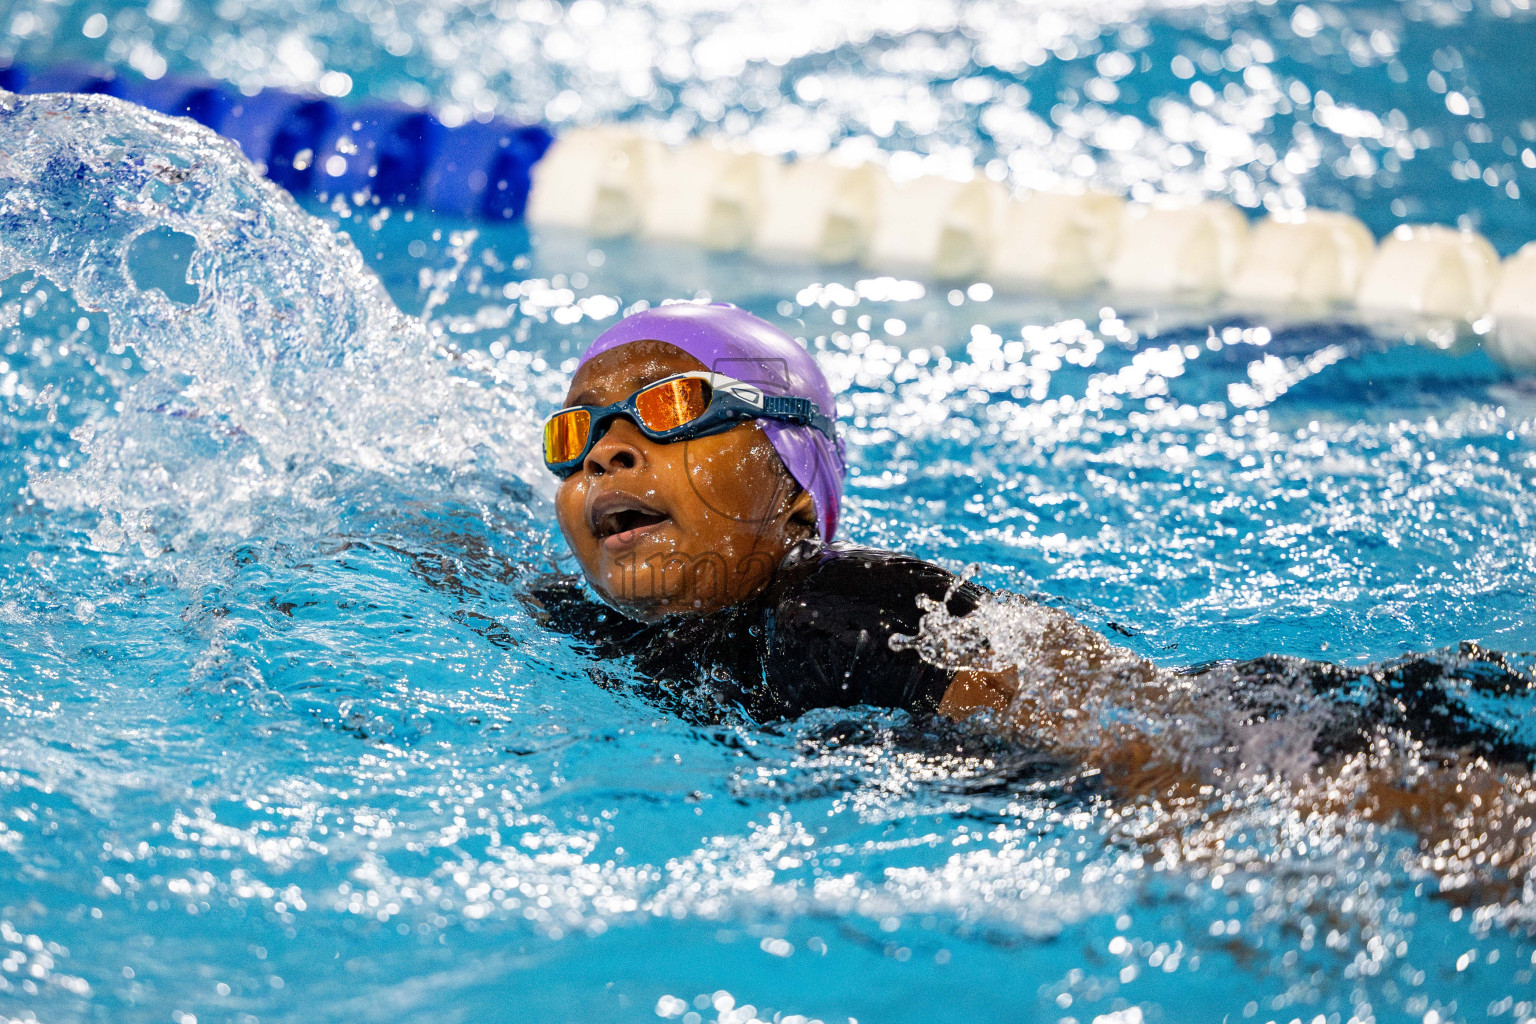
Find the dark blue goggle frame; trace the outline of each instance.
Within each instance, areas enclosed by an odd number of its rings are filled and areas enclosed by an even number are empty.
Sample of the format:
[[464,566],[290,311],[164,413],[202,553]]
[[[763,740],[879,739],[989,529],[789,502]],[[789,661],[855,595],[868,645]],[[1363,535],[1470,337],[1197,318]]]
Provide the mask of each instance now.
[[[834,420],[821,412],[815,401],[799,397],[767,395],[757,386],[721,374],[702,372],[687,372],[672,375],[647,384],[622,400],[607,406],[566,406],[547,417],[546,424],[560,414],[576,410],[586,410],[591,417],[586,445],[576,457],[559,463],[546,462],[547,468],[562,478],[570,476],[578,469],[611,421],[619,417],[627,418],[650,440],[662,443],[694,439],[724,432],[747,420],[768,419],[811,427],[821,432],[835,445],[837,440]],[[691,421],[666,431],[653,431],[641,421],[635,401],[637,396],[650,388],[676,379],[702,379],[709,387],[709,401],[704,412]]]

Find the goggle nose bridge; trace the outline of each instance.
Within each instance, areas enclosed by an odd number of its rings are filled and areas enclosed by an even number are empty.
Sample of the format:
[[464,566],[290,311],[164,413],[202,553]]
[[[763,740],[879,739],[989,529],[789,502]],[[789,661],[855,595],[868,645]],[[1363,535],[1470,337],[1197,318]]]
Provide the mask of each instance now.
[[592,415],[589,421],[585,451],[582,456],[583,460],[603,438],[616,420],[622,419],[629,420],[641,433],[642,437],[646,436],[644,426],[640,421],[638,412],[622,409],[614,409],[599,415]]

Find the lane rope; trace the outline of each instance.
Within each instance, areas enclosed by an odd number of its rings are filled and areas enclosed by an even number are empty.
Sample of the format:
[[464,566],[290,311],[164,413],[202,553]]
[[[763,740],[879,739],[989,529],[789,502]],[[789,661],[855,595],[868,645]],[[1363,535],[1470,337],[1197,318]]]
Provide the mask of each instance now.
[[380,102],[349,103],[270,88],[246,97],[221,83],[170,76],[155,80],[73,65],[39,69],[0,67],[0,89],[109,94],[172,115],[189,117],[233,140],[266,175],[299,197],[426,210],[446,215],[578,230],[600,238],[631,237],[696,244],[715,251],[749,251],[764,259],[861,265],[881,274],[907,274],[948,282],[984,280],[1000,289],[1071,296],[1107,285],[1117,296],[1199,303],[1225,298],[1257,308],[1354,310],[1374,318],[1420,322],[1432,319],[1479,337],[1488,353],[1511,367],[1536,370],[1536,241],[1503,261],[1481,234],[1439,225],[1401,225],[1379,243],[1361,221],[1345,213],[1318,210],[1272,214],[1256,221],[1225,200],[1130,202],[1119,196],[1087,191],[1013,194],[1004,183],[984,178],[894,177],[884,165],[825,156],[788,161],[705,139],[670,147],[642,131],[621,125],[571,129],[556,137],[547,127],[496,120],[449,126],[429,111]]

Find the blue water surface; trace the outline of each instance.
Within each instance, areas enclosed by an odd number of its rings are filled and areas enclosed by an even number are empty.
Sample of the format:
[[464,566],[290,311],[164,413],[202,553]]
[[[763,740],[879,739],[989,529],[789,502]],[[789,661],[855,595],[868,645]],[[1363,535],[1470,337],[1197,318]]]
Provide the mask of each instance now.
[[[1533,1017],[1536,894],[1447,883],[1405,831],[1314,815],[1269,793],[1237,793],[1202,816],[1096,793],[1078,774],[975,729],[915,738],[903,714],[826,712],[775,726],[689,726],[627,691],[628,666],[597,664],[532,621],[517,596],[529,571],[570,566],[533,453],[537,430],[585,342],[635,302],[710,295],[777,319],[808,340],[837,386],[850,452],[845,538],[914,553],[1065,609],[1169,667],[1274,652],[1357,663],[1472,641],[1513,653],[1535,651],[1536,384],[1491,362],[1470,335],[1264,310],[995,295],[985,282],[906,281],[848,268],[765,266],[747,257],[336,207],[300,211],[200,132],[105,101],[6,113],[0,234],[0,489],[0,1017],[33,1021],[794,1021],[1524,1021]],[[10,14],[16,53],[146,61],[275,85],[346,69],[357,91],[516,113],[642,118],[814,145],[854,138],[937,153],[954,146],[1031,174],[1353,209],[1379,231],[1405,216],[1472,219],[1507,253],[1535,235],[1532,122],[1520,120],[1533,24],[1522,7],[1437,4],[1138,6],[851,8],[811,34],[789,16],[604,5],[164,4],[83,31],[95,7],[20,3]],[[1396,138],[1298,132],[1294,113],[1243,120],[1266,86],[1261,64],[1295,105],[1292,82],[1400,128]],[[1157,113],[1199,81],[1223,98],[1196,140],[1179,141]],[[641,40],[658,58],[636,73],[622,53],[561,43],[580,27]],[[1114,113],[1147,126],[1132,148],[1075,128]],[[1529,732],[1536,706],[1488,707]],[[1303,149],[1318,159],[1293,180],[1277,169]],[[732,53],[765,58],[726,83]],[[1348,174],[1357,146],[1374,169]]]

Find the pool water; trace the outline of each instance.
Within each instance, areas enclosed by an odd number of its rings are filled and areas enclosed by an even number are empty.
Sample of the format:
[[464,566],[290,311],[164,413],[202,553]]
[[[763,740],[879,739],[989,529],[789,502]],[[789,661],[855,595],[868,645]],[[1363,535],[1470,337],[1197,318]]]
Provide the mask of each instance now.
[[[993,737],[984,724],[935,734],[895,713],[820,712],[784,725],[691,726],[627,693],[625,665],[597,665],[530,620],[517,595],[530,570],[571,565],[551,518],[535,433],[585,342],[635,303],[709,294],[779,320],[809,340],[834,382],[851,451],[844,538],[917,554],[1067,610],[1164,666],[1276,652],[1357,664],[1471,640],[1511,653],[1535,651],[1536,383],[1492,363],[1471,335],[1263,310],[997,295],[983,282],[936,283],[655,246],[346,208],[299,209],[204,132],[109,101],[18,99],[0,121],[0,426],[5,527],[0,542],[0,1017],[44,1021],[786,1021],[1526,1021],[1536,1014],[1536,891],[1440,869],[1407,831],[1319,813],[1260,781],[1189,809],[1103,793],[1087,772]],[[637,116],[633,94],[665,88],[649,117],[704,118],[743,133],[788,129],[933,149],[985,142],[1019,174],[1084,172],[1242,197],[1241,168],[1257,202],[1350,204],[1372,225],[1455,209],[1508,251],[1535,236],[1516,89],[1533,29],[1522,8],[1427,5],[1041,8],[1023,15],[981,5],[827,18],[827,37],[760,32],[798,48],[779,66],[824,81],[765,103],[718,88],[713,53],[751,47],[751,13],[607,7],[586,0],[565,10],[518,4],[538,58],[477,36],[494,7],[374,6],[164,5],[92,37],[84,5],[19,5],[11,45],[131,62],[140,43],[180,70],[233,68],[274,85],[296,45],[357,70],[355,89],[476,105],[456,62],[514,114],[581,93],[568,117]],[[1432,137],[1398,179],[1345,173],[1353,146],[1383,158],[1381,139],[1331,135],[1310,172],[1286,183],[1279,122],[1241,120],[1222,52],[1260,39],[1295,61],[1275,71],[1388,123],[1391,102]],[[1128,150],[1087,145],[1071,125],[1132,102],[1125,74],[1116,100],[1093,100],[1072,69],[1156,55],[1130,117],[1186,81],[1179,53],[1232,104],[1195,149],[1249,139],[1256,160],[1190,178],[1157,130]],[[949,55],[981,25],[1073,59],[988,72],[996,90],[936,136],[902,114],[882,137],[883,97],[942,113],[958,98]],[[581,19],[694,39],[690,64],[637,80],[556,38]],[[1374,32],[1430,53],[1400,96]],[[1525,696],[1479,709],[1536,743],[1536,703]],[[1028,123],[1007,83],[1056,101]],[[1445,106],[1453,90],[1483,115]],[[1217,70],[1197,70],[1218,38]]]

